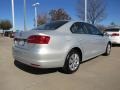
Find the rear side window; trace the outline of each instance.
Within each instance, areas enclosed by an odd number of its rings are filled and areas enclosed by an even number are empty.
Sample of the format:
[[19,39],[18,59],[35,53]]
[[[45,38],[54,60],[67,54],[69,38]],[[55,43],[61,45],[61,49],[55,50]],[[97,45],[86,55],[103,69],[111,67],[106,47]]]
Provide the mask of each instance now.
[[77,22],[73,24],[70,29],[72,33],[79,34],[85,34],[85,32],[83,28],[81,23],[79,22]]
[[106,29],[105,32],[119,32],[120,29]]
[[56,21],[48,23],[38,26],[39,27],[32,29],[35,30],[56,30],[57,29],[68,22],[69,21]]

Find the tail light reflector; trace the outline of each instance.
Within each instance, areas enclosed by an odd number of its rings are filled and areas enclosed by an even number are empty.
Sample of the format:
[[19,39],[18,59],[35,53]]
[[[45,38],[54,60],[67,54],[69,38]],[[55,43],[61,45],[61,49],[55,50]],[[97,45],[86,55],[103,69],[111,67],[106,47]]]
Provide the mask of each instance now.
[[33,35],[29,37],[28,37],[27,41],[28,43],[41,44],[48,44],[50,39],[50,37],[49,36],[37,35]]

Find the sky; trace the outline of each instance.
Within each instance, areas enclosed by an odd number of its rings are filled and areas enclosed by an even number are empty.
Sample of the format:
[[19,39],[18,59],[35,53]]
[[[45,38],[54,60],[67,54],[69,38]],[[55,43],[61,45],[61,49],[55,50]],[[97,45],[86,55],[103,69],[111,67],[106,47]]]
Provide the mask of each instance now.
[[[79,20],[79,18],[77,16],[76,5],[78,0],[26,0],[27,2],[27,29],[30,29],[34,27],[34,7],[33,9],[32,4],[37,3],[35,2],[39,2],[40,4],[38,8],[38,12],[39,14],[46,13],[47,13],[52,9],[64,8],[67,13],[71,16],[73,20]],[[116,22],[115,23],[120,25],[120,0],[105,0],[106,4],[106,8],[107,18],[103,21],[100,23],[104,25],[108,25],[112,22]],[[24,13],[23,9],[24,11],[23,4],[24,0],[14,0],[15,2],[15,23],[16,29],[21,30],[23,30],[24,26]],[[0,20],[8,19],[9,20],[12,22],[12,15],[11,11],[12,13],[11,6],[11,0],[0,0]]]

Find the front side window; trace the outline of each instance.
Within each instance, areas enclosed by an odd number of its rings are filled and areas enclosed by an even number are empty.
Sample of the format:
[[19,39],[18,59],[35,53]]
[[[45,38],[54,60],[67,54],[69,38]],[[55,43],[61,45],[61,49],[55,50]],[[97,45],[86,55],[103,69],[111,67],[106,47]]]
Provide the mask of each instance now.
[[39,27],[32,29],[35,30],[56,30],[57,29],[68,22],[69,21],[56,21],[48,23],[38,26]]

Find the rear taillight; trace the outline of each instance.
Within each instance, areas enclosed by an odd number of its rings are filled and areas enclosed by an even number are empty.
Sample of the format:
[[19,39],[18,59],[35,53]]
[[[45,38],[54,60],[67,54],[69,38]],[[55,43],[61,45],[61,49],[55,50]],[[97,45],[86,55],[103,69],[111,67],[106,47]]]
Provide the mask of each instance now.
[[29,43],[40,44],[48,44],[50,39],[50,37],[49,36],[37,35],[33,35],[29,37],[28,38],[27,42]]
[[113,33],[112,36],[119,36],[119,33]]

